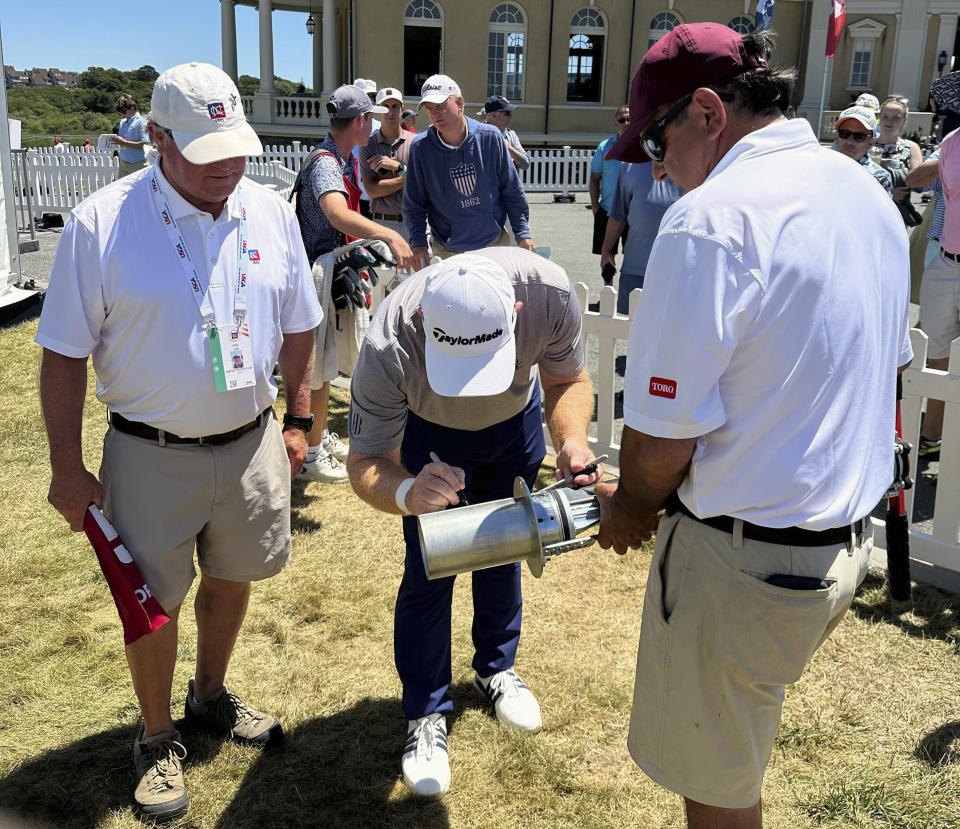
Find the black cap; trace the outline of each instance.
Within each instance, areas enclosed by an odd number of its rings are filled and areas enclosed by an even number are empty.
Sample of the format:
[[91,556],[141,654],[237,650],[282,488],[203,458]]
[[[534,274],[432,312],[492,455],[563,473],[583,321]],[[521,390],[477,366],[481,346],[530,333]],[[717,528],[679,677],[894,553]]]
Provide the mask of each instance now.
[[517,105],[512,103],[505,97],[499,95],[489,96],[484,106],[483,112],[488,114],[492,112],[499,111],[511,112],[517,108]]

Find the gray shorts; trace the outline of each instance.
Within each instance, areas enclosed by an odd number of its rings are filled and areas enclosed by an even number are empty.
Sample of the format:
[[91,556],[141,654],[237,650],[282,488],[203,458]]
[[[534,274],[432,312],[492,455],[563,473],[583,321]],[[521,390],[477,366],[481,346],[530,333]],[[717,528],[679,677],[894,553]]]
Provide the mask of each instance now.
[[219,446],[173,445],[159,446],[154,442],[124,434],[111,427],[105,435],[100,479],[104,489],[104,512],[114,524],[153,594],[168,612],[181,604],[195,578],[194,549],[201,573],[224,580],[246,582],[268,578],[280,572],[290,559],[290,466],[277,417],[265,417],[262,425],[233,442]]

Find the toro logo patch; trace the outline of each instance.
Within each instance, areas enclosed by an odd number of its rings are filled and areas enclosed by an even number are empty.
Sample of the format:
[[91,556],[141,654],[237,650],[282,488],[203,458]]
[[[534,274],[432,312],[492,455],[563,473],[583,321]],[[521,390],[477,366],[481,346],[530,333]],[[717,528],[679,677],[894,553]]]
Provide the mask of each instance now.
[[676,399],[677,383],[675,380],[658,377],[650,377],[649,391],[650,395],[662,397],[670,399]]
[[214,120],[220,120],[226,118],[225,106],[223,102],[214,102],[206,104],[210,118]]

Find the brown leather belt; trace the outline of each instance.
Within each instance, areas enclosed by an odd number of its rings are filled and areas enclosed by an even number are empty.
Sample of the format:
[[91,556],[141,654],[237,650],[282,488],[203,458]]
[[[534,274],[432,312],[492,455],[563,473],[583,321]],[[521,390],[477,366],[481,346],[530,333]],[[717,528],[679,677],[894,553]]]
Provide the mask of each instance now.
[[384,214],[376,212],[372,212],[373,219],[378,220],[401,222],[404,220],[402,214]]
[[108,421],[115,429],[126,434],[155,442],[162,447],[166,444],[207,445],[223,445],[234,441],[257,428],[261,425],[264,419],[272,414],[272,406],[267,409],[250,422],[231,431],[207,436],[185,438],[138,421],[132,421],[116,413],[108,412]]
[[[850,525],[819,531],[814,531],[799,527],[769,528],[743,521],[743,537],[767,543],[790,546],[815,547],[849,543],[852,533],[859,538],[863,533],[866,519],[861,519]],[[667,515],[673,515],[678,511],[691,518],[710,527],[732,534],[735,520],[732,516],[718,516],[700,519],[687,508],[674,492],[668,499],[665,505]]]

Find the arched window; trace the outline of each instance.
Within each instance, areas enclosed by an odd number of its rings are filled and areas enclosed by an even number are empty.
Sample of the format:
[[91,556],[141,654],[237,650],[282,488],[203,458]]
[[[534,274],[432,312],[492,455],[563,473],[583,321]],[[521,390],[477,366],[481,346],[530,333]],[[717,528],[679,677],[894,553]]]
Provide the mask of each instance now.
[[487,95],[501,95],[511,100],[523,100],[524,51],[526,28],[525,16],[521,8],[512,3],[506,2],[496,6],[490,16],[488,42]]
[[679,17],[672,12],[666,11],[657,14],[651,21],[649,33],[648,48],[653,46],[661,37],[670,31],[675,27],[681,24]]
[[571,32],[568,55],[568,76],[567,101],[600,103],[602,98],[603,63],[606,28],[604,20],[598,11],[592,8],[584,8],[575,13],[571,21]]
[[742,35],[747,35],[753,32],[754,27],[751,19],[745,16],[738,16],[734,18],[727,24],[729,28]]
[[442,71],[442,49],[443,17],[440,7],[432,0],[412,0],[405,9],[403,22],[404,26],[404,80],[403,89],[404,95],[419,96],[423,84],[427,78]]

